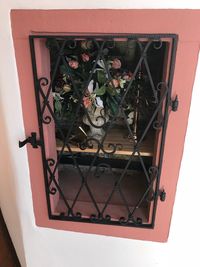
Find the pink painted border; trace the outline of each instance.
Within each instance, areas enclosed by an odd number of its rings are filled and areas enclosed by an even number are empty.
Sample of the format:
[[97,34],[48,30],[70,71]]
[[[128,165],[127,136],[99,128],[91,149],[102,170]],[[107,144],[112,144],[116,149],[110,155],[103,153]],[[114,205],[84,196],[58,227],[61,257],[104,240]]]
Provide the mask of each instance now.
[[33,131],[38,132],[38,127],[35,100],[29,43],[28,38],[29,34],[38,33],[106,33],[175,33],[179,35],[179,39],[173,88],[173,95],[178,94],[180,102],[179,111],[170,115],[166,138],[163,168],[161,178],[161,188],[163,187],[167,193],[167,198],[164,203],[159,201],[157,211],[156,224],[154,230],[124,227],[72,222],[48,220],[42,167],[42,163],[40,150],[35,150],[27,146],[35,217],[36,223],[39,226],[72,231],[105,235],[155,241],[167,241],[172,212],[183,149],[193,84],[194,80],[200,41],[200,31],[196,28],[200,23],[200,10],[12,10],[11,15],[12,30],[18,71],[21,94],[24,123],[27,137]]

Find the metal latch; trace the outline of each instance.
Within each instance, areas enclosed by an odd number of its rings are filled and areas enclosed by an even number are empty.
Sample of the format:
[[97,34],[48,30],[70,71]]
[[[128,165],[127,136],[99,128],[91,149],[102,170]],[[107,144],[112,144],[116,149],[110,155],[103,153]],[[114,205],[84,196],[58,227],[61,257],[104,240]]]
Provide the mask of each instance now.
[[31,132],[31,136],[30,136],[23,141],[19,141],[19,148],[20,148],[27,144],[28,143],[30,143],[31,144],[33,148],[38,148],[38,146],[41,146],[41,141],[36,139],[36,132]]
[[171,100],[171,107],[173,112],[176,112],[178,110],[179,102],[177,94],[174,100]]

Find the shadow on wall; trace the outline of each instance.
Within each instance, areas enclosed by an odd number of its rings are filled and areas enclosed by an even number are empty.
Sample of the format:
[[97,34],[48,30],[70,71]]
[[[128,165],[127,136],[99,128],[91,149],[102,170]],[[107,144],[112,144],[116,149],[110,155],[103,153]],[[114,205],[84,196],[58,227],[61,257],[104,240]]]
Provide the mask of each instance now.
[[19,216],[18,208],[16,204],[17,195],[15,188],[16,188],[15,173],[12,164],[12,153],[8,144],[6,127],[4,119],[1,104],[0,107],[0,120],[1,124],[0,145],[1,148],[0,153],[1,166],[0,173],[0,205],[4,219],[5,221],[10,235],[17,254],[22,266],[25,267],[26,265],[23,240],[20,221]]

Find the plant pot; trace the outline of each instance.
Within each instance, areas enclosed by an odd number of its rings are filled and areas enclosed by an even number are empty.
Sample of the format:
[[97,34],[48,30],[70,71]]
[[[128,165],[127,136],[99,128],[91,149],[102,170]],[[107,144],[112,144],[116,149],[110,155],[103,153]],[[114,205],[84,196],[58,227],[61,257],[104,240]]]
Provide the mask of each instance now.
[[109,120],[109,116],[106,114],[105,113],[104,108],[100,107],[97,107],[94,112],[93,110],[92,110],[87,113],[89,114],[85,114],[83,117],[83,123],[89,126],[90,129],[88,133],[87,132],[88,136],[94,138],[98,140],[101,140],[105,133],[103,127],[108,120]]

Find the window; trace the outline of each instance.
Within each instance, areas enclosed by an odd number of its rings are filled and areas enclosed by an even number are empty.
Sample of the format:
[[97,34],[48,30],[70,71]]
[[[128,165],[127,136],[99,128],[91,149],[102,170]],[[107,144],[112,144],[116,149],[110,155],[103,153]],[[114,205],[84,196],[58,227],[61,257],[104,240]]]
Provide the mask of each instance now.
[[[171,101],[171,90],[177,41],[177,36],[172,34],[148,35],[140,34],[134,35],[60,36],[30,35],[30,41],[38,118],[41,139],[37,142],[35,132],[27,141],[31,142],[34,147],[41,146],[48,212],[51,219],[114,225],[149,228],[154,228],[157,203],[158,199],[165,200],[165,191],[159,185],[162,166],[166,129],[170,110],[177,111],[178,99]],[[43,47],[43,52],[46,60],[41,60],[39,47]]]

